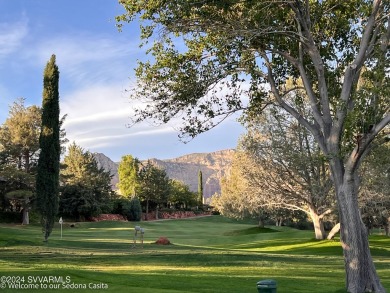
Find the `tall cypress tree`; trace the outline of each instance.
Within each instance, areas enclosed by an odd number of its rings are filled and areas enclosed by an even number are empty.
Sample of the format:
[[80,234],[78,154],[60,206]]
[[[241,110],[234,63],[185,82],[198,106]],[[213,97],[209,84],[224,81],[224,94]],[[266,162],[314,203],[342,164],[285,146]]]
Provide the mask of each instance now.
[[44,70],[43,87],[42,118],[42,124],[39,142],[41,151],[39,157],[36,183],[37,201],[37,207],[41,214],[41,220],[44,237],[44,241],[47,241],[51,233],[54,223],[54,219],[58,211],[60,155],[61,151],[60,140],[60,121],[59,116],[60,112],[59,103],[59,73],[55,55],[52,55]]
[[198,172],[198,188],[199,204],[202,205],[203,203],[203,182],[202,173],[200,169]]

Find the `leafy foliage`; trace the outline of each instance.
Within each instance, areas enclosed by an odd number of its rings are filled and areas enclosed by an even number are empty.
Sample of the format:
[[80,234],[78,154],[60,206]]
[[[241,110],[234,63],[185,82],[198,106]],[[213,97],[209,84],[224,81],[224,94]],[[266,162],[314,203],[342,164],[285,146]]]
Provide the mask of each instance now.
[[75,184],[71,185],[66,185],[61,188],[60,204],[59,213],[64,216],[79,221],[84,220],[90,217],[99,215],[101,212],[100,203],[95,200],[95,196],[92,190],[80,184]]
[[126,197],[132,197],[136,196],[137,190],[139,185],[139,181],[138,176],[140,162],[137,158],[133,158],[130,154],[122,157],[121,161],[118,168],[119,181],[118,186],[121,194]]
[[[278,102],[278,95],[269,95],[269,87],[263,86],[270,82],[268,74],[272,74],[274,85],[278,87],[281,98],[288,90],[283,86],[290,77],[295,81],[303,75],[304,84],[312,100],[316,91],[321,91],[322,102],[329,101],[329,105],[313,110],[312,115],[317,116],[316,110],[322,110],[334,115],[337,108],[346,106],[339,98],[342,92],[344,72],[359,52],[360,40],[371,11],[371,2],[362,0],[351,0],[341,3],[334,1],[297,1],[293,3],[289,1],[202,1],[196,3],[180,0],[166,2],[156,1],[121,1],[127,12],[117,18],[119,26],[136,19],[141,21],[142,45],[148,46],[154,62],[140,62],[137,71],[138,83],[132,94],[134,99],[152,101],[143,109],[139,109],[135,122],[148,119],[165,123],[174,117],[182,117],[184,125],[182,129],[182,134],[193,136],[212,127],[234,111],[242,109],[256,112],[269,103]],[[385,86],[389,81],[388,76],[379,76],[373,72],[377,64],[374,58],[383,58],[379,35],[385,33],[386,17],[377,22],[377,35],[371,40],[376,52],[367,61],[367,72],[365,79],[384,85],[376,88],[375,99],[371,99],[373,109],[386,100]],[[350,119],[348,129],[357,127],[360,122],[356,119]],[[383,4],[379,12],[384,16],[389,8],[389,4]],[[361,113],[357,103],[355,109],[347,117],[356,117],[356,113]],[[353,99],[360,102],[361,94],[356,94]],[[383,116],[386,111],[381,111],[377,117]],[[293,92],[300,88],[297,84]],[[272,65],[272,71],[267,65]],[[347,138],[353,140],[352,135]]]
[[20,169],[24,169],[28,174],[31,170],[35,166],[38,156],[40,131],[41,127],[41,109],[36,106],[25,107],[24,103],[24,99],[17,99],[10,108],[9,116],[0,128],[0,143],[3,156],[3,164],[12,165]]
[[[25,199],[29,200],[33,198],[33,193],[35,190],[35,177],[32,173],[27,173],[23,170],[20,170],[13,166],[8,166],[0,165],[0,177],[2,178],[3,182],[0,183],[0,210],[4,211],[8,211],[19,212],[23,209],[23,204],[25,204]],[[28,191],[27,198],[20,199],[10,196],[10,192],[16,191],[17,190],[23,190]]]
[[189,186],[180,181],[176,180],[170,180],[169,185],[170,185],[169,196],[168,201],[170,205],[177,209],[181,209],[182,208],[187,209],[196,205],[199,204],[199,195],[194,193],[190,191]]
[[142,217],[142,209],[141,204],[138,198],[136,197],[135,197],[131,199],[130,203],[128,216],[127,216],[130,221],[140,221]]
[[112,208],[111,213],[115,214],[119,214],[125,217],[127,217],[129,213],[130,207],[130,199],[121,197],[117,197],[112,200]]
[[168,199],[169,191],[169,179],[165,171],[154,166],[149,159],[146,164],[142,166],[139,173],[140,185],[140,191],[138,195],[139,199],[146,203],[146,215],[149,211],[149,203],[151,202],[157,205],[166,203]]
[[387,235],[390,235],[390,143],[388,142],[374,147],[372,152],[363,165],[361,172],[365,174],[362,176],[361,197],[358,199],[361,207],[363,219],[369,229],[380,226],[384,226]]
[[78,220],[82,217],[86,218],[110,211],[112,207],[110,201],[113,197],[113,193],[111,187],[111,177],[110,173],[99,167],[93,155],[74,143],[68,147],[68,153],[64,158],[63,164],[64,166],[61,171],[61,181],[62,183],[60,199],[60,212],[66,215],[73,217]]

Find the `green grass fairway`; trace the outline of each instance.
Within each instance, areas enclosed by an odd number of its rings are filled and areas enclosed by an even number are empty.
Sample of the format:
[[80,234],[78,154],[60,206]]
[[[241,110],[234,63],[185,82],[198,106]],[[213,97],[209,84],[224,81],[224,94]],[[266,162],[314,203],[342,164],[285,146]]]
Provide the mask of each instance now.
[[[341,246],[338,241],[315,241],[311,231],[301,231],[285,227],[267,227],[270,229],[260,229],[250,224],[227,219],[219,216],[201,218],[144,222],[139,223],[145,230],[145,243],[142,249],[139,243],[136,248],[132,247],[135,223],[120,222],[79,223],[72,229],[67,222],[63,227],[63,239],[61,239],[59,224],[57,224],[47,244],[42,243],[41,227],[0,224],[0,286],[0,293],[11,292],[93,292],[176,293],[180,292],[239,293],[257,292],[256,283],[261,279],[276,279],[278,293],[340,293],[344,292],[344,271]],[[390,238],[384,236],[376,235],[370,238],[371,249],[378,272],[385,287],[390,291]],[[165,246],[153,244],[161,236],[167,237],[174,244]],[[8,283],[2,281],[18,281],[24,287],[13,290]]]

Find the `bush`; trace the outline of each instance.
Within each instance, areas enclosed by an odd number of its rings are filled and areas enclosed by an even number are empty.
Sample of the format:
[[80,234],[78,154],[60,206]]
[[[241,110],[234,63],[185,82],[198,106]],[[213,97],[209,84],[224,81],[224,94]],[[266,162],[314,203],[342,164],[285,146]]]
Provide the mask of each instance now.
[[142,216],[142,211],[141,204],[138,198],[136,197],[130,201],[130,203],[129,212],[127,216],[128,220],[131,221],[140,221]]
[[117,198],[119,199],[115,199],[113,203],[113,207],[111,213],[114,214],[118,214],[128,217],[128,216],[130,209],[130,200],[126,198]]
[[22,215],[20,212],[16,212],[4,211],[5,212],[0,212],[0,222],[5,223],[21,223],[22,221]]
[[[1,213],[0,211],[0,223],[10,223],[21,224],[23,220],[23,212],[22,212],[21,212],[2,211]],[[32,224],[40,224],[41,218],[41,216],[39,212],[33,209],[29,211],[29,223]]]
[[39,212],[35,210],[30,210],[29,214],[29,218],[30,224],[40,224],[41,220],[41,216]]

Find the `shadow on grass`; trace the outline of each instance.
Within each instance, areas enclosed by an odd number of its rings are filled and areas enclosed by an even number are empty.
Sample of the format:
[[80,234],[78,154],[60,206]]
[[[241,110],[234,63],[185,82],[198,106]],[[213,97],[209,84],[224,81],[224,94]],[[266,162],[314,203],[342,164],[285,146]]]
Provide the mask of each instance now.
[[270,228],[260,227],[252,227],[247,229],[235,230],[226,232],[222,235],[227,236],[238,236],[255,234],[264,233],[266,233],[281,232]]

